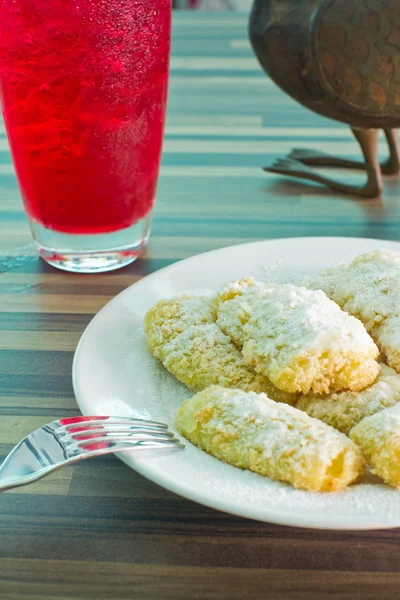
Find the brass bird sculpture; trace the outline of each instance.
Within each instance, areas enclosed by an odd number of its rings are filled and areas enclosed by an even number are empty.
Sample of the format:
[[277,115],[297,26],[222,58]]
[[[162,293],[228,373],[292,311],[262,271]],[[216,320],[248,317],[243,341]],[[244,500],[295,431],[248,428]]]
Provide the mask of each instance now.
[[[382,174],[398,174],[400,170],[400,154],[397,129],[400,125],[400,0],[255,0],[250,18],[249,31],[252,46],[263,69],[280,88],[304,106],[323,116],[348,124],[361,147],[364,161],[353,161],[310,150],[295,150],[286,158],[277,160],[267,171],[321,183],[339,192],[356,194],[362,197],[376,197],[382,193]],[[311,166],[331,166],[349,168],[366,168],[367,180],[363,186],[353,186],[325,177],[313,170]],[[380,165],[378,157],[378,138],[380,129],[384,130],[389,149],[389,158]]]

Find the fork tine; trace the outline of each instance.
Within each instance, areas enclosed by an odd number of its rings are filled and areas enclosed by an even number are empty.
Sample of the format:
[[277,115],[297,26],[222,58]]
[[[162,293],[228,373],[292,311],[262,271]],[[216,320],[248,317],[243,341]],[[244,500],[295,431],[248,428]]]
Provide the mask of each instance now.
[[170,441],[176,440],[175,436],[170,432],[156,434],[152,432],[144,433],[146,432],[140,432],[132,433],[125,432],[121,433],[114,433],[104,434],[100,433],[99,435],[77,436],[71,438],[63,441],[63,447],[68,451],[73,446],[78,446],[85,443],[98,443],[121,440],[130,440],[134,442],[139,440]]
[[182,443],[181,443],[179,439],[175,438],[173,440],[169,441],[165,440],[163,441],[145,440],[141,441],[136,445],[142,447],[158,447],[156,446],[171,447],[183,448],[186,446]]
[[81,436],[88,435],[117,435],[117,434],[138,435],[169,436],[173,436],[174,434],[168,430],[159,430],[148,428],[140,428],[134,427],[130,428],[118,427],[103,428],[82,430],[74,432],[69,432],[68,436],[76,438]]
[[98,438],[107,439],[111,437],[119,437],[123,438],[127,437],[136,438],[140,437],[149,438],[149,437],[158,439],[169,438],[173,438],[174,434],[168,430],[158,431],[147,429],[121,429],[106,430],[102,429],[71,432],[60,438],[64,446],[66,447],[70,444],[85,439],[93,439]]
[[163,434],[171,435],[167,428],[152,427],[148,425],[144,426],[139,426],[135,425],[129,426],[125,424],[107,424],[91,427],[76,427],[65,430],[61,428],[55,431],[56,436],[62,441],[64,442],[65,438],[87,435],[114,433],[136,433]]
[[[150,440],[140,440],[135,442],[124,440],[126,441],[121,441],[113,442],[104,446],[103,448],[100,447],[93,451],[93,454],[107,453],[111,451],[113,453],[120,451],[132,449],[149,448],[161,449],[166,448],[176,449],[185,448],[185,445],[176,439],[172,441],[162,440],[158,441]],[[89,458],[93,450],[85,448],[77,448],[75,452],[83,453],[83,457],[87,453]]]
[[99,444],[103,442],[109,442],[130,441],[133,443],[148,441],[159,442],[171,442],[175,443],[181,441],[175,437],[161,437],[157,438],[152,436],[144,437],[120,436],[116,436],[104,437],[100,436],[96,438],[90,438],[81,440],[77,440],[71,445],[76,446],[80,446],[90,444]]
[[58,430],[63,431],[68,431],[80,428],[103,427],[107,427],[117,425],[125,426],[150,427],[165,430],[169,427],[166,424],[148,420],[124,418],[104,419],[99,418],[98,420],[92,419],[86,419],[82,418],[82,420],[65,424],[61,423],[55,430],[58,435]]
[[78,452],[87,451],[87,452],[96,451],[103,449],[108,449],[117,447],[118,445],[122,445],[128,448],[131,447],[156,447],[160,446],[183,447],[183,445],[178,438],[156,438],[152,437],[146,438],[141,438],[123,437],[119,436],[117,437],[110,437],[108,438],[100,437],[92,439],[80,440],[72,444],[66,448],[67,454],[70,456]]

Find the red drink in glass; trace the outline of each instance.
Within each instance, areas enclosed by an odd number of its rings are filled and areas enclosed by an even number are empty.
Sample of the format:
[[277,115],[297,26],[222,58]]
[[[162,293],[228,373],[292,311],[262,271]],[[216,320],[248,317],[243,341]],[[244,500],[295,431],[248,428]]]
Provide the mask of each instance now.
[[170,37],[171,0],[0,0],[0,92],[3,114],[14,163],[25,207],[35,239],[44,258],[62,268],[85,272],[107,270],[131,262],[140,252],[148,237],[151,211],[154,204],[162,144],[167,92]]

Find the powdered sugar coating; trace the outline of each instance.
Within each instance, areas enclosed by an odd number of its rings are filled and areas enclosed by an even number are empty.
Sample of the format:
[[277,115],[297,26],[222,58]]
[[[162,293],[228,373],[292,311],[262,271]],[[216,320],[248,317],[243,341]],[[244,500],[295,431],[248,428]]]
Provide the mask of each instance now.
[[365,418],[355,427],[351,430],[350,435],[351,439],[360,447],[368,462],[372,471],[387,483],[395,487],[400,487],[400,405],[398,404],[393,407],[382,411],[370,417]]
[[379,371],[377,362],[378,350],[362,323],[344,312],[321,291],[314,291],[288,284],[284,285],[269,284],[250,280],[240,280],[224,289],[216,298],[217,323],[223,332],[227,334],[242,351],[245,361],[267,377],[279,388],[290,393],[303,392],[328,393],[333,390],[349,389],[355,391],[360,390],[374,382]]
[[267,377],[259,373],[246,364],[242,355],[229,338],[222,332],[214,321],[214,314],[210,297],[186,295],[158,302],[145,316],[145,328],[149,349],[153,356],[160,359],[167,370],[192,391],[199,391],[213,384],[243,389],[247,391],[264,392],[277,401],[292,404],[296,401],[296,396],[287,393],[276,388]]
[[184,294],[176,298],[158,301],[146,314],[144,320],[144,325],[146,334],[149,341],[151,351],[153,355],[162,360],[164,357],[164,347],[167,342],[175,337],[189,327],[195,325],[207,324],[214,322],[214,316],[209,297],[205,295]]
[[390,366],[400,373],[400,253],[381,249],[357,256],[350,264],[344,264],[325,270],[309,282],[314,289],[321,289],[333,300],[339,304],[342,308],[362,321],[381,351]]
[[297,488],[315,491],[333,491],[342,489],[364,473],[364,460],[359,450],[347,437],[321,422],[288,405],[276,403],[263,394],[213,386],[204,390],[182,404],[176,415],[176,425],[179,432],[202,449],[222,460],[237,467],[248,469],[275,480],[287,481]]
[[333,393],[327,396],[319,396],[312,394],[300,396],[295,406],[312,417],[319,419],[331,426],[346,434],[364,418],[379,412],[400,402],[400,375],[386,365],[382,365],[376,381],[369,387],[359,392],[344,391]]

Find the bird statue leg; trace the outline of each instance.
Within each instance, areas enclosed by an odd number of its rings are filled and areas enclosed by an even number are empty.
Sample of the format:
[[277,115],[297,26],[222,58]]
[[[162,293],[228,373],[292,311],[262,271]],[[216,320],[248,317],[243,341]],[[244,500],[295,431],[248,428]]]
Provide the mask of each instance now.
[[[308,166],[323,166],[356,169],[365,169],[365,162],[337,157],[322,152],[306,149],[295,149],[289,154],[288,158],[294,159]],[[389,151],[389,157],[381,163],[381,170],[384,175],[396,175],[400,173],[400,150],[397,129],[386,129],[384,132],[388,143]]]
[[352,185],[340,182],[320,174],[301,162],[292,158],[280,158],[271,167],[267,167],[263,170],[273,173],[317,182],[327,186],[336,191],[348,194],[353,194],[367,198],[374,198],[382,193],[382,177],[381,166],[378,159],[378,149],[379,129],[352,129],[354,135],[360,145],[364,158],[364,167],[367,172],[367,180],[365,184],[361,186]]
[[365,161],[364,166],[367,172],[367,182],[362,186],[358,186],[342,183],[324,176],[313,170],[309,166],[298,160],[291,158],[278,159],[272,166],[264,169],[265,171],[312,181],[323,184],[336,191],[347,193],[370,198],[379,196],[382,191],[382,179],[381,166],[378,159],[378,147],[379,129],[353,129],[353,132],[360,145]]
[[383,174],[392,175],[398,175],[400,172],[400,147],[397,129],[385,129],[384,132],[388,143],[389,151],[389,156],[387,160],[382,163],[381,168]]

